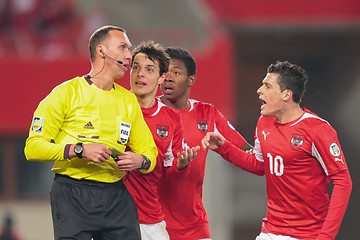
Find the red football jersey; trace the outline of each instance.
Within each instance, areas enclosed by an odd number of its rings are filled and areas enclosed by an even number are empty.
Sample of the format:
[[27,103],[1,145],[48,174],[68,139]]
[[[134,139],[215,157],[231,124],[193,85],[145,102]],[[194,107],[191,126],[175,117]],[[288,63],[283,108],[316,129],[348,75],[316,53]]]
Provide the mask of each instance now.
[[259,117],[255,137],[255,155],[257,160],[263,162],[266,179],[268,200],[267,209],[267,216],[263,219],[262,232],[284,235],[302,239],[316,239],[322,227],[329,208],[329,196],[327,192],[330,180],[329,176],[347,169],[345,159],[338,140],[336,131],[327,122],[308,110],[304,108],[305,113],[297,120],[284,124],[277,123],[274,117]]
[[[204,238],[210,238],[209,225],[207,215],[202,202],[202,189],[205,170],[207,151],[201,148],[198,153],[197,157],[189,165],[188,174],[181,178],[165,173],[160,183],[159,192],[160,202],[164,210],[167,229],[172,240],[184,239],[189,240],[196,240]],[[217,132],[240,148],[245,144],[245,140],[232,126],[228,121],[213,105],[190,99],[188,107],[184,110],[173,110],[180,115],[183,128],[183,133],[185,144],[190,147],[200,146],[202,139],[207,132]]]
[[156,104],[150,108],[142,108],[144,118],[152,134],[158,149],[157,163],[153,171],[146,174],[141,173],[139,170],[130,171],[130,175],[128,179],[124,181],[137,206],[139,217],[139,222],[145,224],[154,224],[166,219],[160,205],[158,195],[158,188],[160,179],[164,168],[181,173],[176,167],[177,159],[177,153],[182,151],[182,144],[183,138],[180,121],[180,117],[163,103],[156,101]]

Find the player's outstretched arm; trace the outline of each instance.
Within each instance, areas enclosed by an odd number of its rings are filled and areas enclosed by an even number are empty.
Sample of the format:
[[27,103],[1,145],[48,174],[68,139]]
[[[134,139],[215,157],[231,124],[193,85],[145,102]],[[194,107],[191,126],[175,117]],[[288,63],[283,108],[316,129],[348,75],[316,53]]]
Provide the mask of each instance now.
[[221,135],[213,132],[208,132],[203,139],[202,138],[201,144],[204,150],[205,150],[208,148],[212,150],[214,150],[220,147],[224,144],[225,140]]
[[234,145],[229,141],[224,139],[221,135],[212,132],[208,132],[202,140],[202,146],[204,149],[208,148],[216,152],[221,155],[224,159],[246,171],[260,176],[264,175],[264,169],[263,162],[257,160],[255,155],[250,152],[246,152]]
[[180,170],[182,170],[188,166],[190,162],[194,160],[196,158],[197,154],[200,149],[200,146],[196,146],[196,147],[189,148],[189,147],[181,153],[177,153],[178,160],[177,164],[177,168]]

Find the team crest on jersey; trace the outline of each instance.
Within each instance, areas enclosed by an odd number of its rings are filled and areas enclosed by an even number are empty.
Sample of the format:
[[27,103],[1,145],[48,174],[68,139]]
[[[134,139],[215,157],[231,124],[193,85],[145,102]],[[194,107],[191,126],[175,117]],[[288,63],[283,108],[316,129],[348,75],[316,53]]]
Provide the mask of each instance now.
[[304,141],[304,136],[302,135],[297,134],[293,134],[291,141],[291,144],[294,149],[296,149],[302,146]]
[[169,127],[167,126],[159,125],[158,123],[156,132],[158,136],[161,140],[165,140],[167,137],[169,133]]
[[131,125],[130,123],[122,122],[121,121],[120,126],[119,135],[121,143],[121,144],[125,144],[128,140],[130,135]]
[[208,127],[207,120],[197,120],[197,124],[198,128],[200,131],[200,132],[204,134],[207,133],[208,129]]
[[31,127],[31,131],[37,132],[40,133],[43,131],[44,118],[38,117],[34,117],[33,122]]
[[340,156],[341,152],[340,153],[340,149],[336,143],[332,143],[330,146],[330,150],[329,148],[331,154],[336,157],[339,156]]

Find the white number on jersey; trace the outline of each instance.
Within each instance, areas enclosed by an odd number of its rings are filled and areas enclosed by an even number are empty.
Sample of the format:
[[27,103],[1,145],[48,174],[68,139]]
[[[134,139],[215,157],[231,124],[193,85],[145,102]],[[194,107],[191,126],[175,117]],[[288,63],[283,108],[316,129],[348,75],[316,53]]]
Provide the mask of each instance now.
[[284,169],[283,158],[280,156],[279,155],[274,158],[273,157],[270,153],[267,153],[267,158],[268,156],[269,160],[270,173],[273,174],[275,173],[276,176],[280,176],[284,173]]

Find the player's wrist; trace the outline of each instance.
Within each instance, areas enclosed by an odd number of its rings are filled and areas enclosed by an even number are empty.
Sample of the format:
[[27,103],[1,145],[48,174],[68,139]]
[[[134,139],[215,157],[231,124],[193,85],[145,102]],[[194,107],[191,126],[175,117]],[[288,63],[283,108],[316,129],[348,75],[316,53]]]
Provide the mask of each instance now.
[[184,170],[189,164],[182,164],[178,162],[177,165],[177,169],[180,171]]

